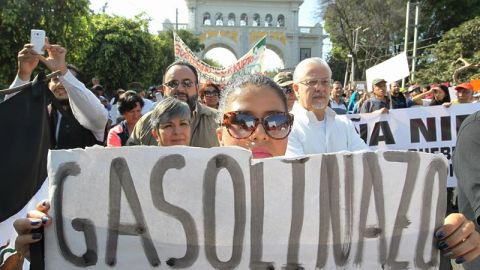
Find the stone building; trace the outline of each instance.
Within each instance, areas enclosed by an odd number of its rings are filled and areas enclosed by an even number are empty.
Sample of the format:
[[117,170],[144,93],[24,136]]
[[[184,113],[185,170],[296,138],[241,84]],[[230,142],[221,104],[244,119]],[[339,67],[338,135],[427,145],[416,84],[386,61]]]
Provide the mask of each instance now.
[[[267,48],[275,52],[283,61],[285,68],[292,68],[300,61],[305,58],[315,56],[322,57],[323,42],[324,36],[322,27],[319,23],[313,27],[303,27],[298,25],[298,10],[304,0],[186,0],[189,14],[189,21],[187,25],[181,25],[182,28],[186,28],[199,36],[201,41],[205,44],[205,48],[199,57],[203,58],[204,54],[211,49],[219,47],[228,49],[238,58],[244,55],[258,40],[267,34]],[[170,22],[166,22],[168,28]]]

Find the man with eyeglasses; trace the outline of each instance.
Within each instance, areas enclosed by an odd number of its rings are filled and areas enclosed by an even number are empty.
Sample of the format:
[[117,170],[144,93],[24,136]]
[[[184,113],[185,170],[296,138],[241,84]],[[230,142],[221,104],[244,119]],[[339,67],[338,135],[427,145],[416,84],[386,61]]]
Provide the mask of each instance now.
[[321,58],[316,57],[305,59],[298,64],[294,72],[293,77],[294,81],[293,88],[298,100],[294,105],[291,112],[295,118],[292,130],[289,136],[286,156],[297,156],[309,154],[317,154],[342,151],[351,151],[368,150],[368,147],[358,134],[350,120],[340,117],[328,106],[331,88],[331,70],[327,63]]
[[[219,145],[216,136],[216,130],[218,125],[215,119],[217,111],[202,104],[198,101],[198,92],[199,86],[197,69],[187,62],[181,61],[176,61],[167,68],[164,75],[162,88],[165,96],[171,96],[187,103],[192,113],[192,119],[191,128],[192,132],[191,137],[190,146],[203,147],[211,147]],[[130,145],[156,145],[158,144],[151,132],[150,121],[151,111],[143,116],[137,123],[133,131],[127,144]]]
[[293,73],[289,71],[283,71],[285,72],[280,72],[276,74],[273,80],[283,89],[287,97],[287,98],[288,111],[292,111],[293,105],[297,99],[294,92],[292,87],[293,83]]

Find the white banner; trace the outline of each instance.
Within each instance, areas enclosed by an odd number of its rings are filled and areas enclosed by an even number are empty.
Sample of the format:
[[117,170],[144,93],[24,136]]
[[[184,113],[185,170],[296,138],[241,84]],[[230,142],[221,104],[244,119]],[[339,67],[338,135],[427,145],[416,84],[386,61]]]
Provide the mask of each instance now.
[[196,68],[199,74],[200,81],[203,82],[210,81],[219,84],[225,84],[230,80],[238,76],[249,74],[263,73],[265,72],[264,61],[264,56],[266,48],[266,36],[261,39],[243,56],[236,62],[228,67],[220,68],[213,67],[204,62],[195,55],[175,32],[174,35],[174,48],[176,60],[183,60],[188,62]]
[[448,187],[452,187],[456,186],[456,179],[454,175],[451,159],[456,145],[457,132],[463,120],[472,113],[480,110],[480,103],[453,105],[449,108],[442,106],[417,106],[405,109],[398,109],[390,110],[388,114],[383,114],[373,113],[367,114],[347,115],[356,126],[357,130],[362,138],[366,141],[371,150],[408,150],[425,152],[430,153],[442,153],[449,161]]
[[183,147],[125,147],[121,148],[90,148],[86,150],[52,151],[49,160],[49,171],[53,224],[46,229],[46,269],[144,269],[190,268],[195,269],[281,269],[380,269],[385,268],[408,269],[438,269],[439,253],[435,246],[434,229],[442,224],[446,205],[445,184],[448,164],[443,156],[416,152],[379,152],[315,155],[293,160],[278,158],[251,161],[251,153],[243,149],[224,147],[207,149]]
[[406,77],[410,75],[407,57],[406,53],[401,53],[385,61],[366,70],[367,86],[369,92],[373,91],[372,84],[373,80],[378,78],[386,80],[388,84]]

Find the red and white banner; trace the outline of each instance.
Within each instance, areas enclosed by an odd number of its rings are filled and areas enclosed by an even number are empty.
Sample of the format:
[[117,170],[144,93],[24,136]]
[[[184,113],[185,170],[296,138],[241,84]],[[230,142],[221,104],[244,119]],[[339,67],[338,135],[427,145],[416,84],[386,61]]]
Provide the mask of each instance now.
[[224,84],[235,77],[247,74],[263,73],[265,71],[264,64],[264,55],[266,48],[266,36],[259,41],[242,57],[235,63],[225,68],[219,68],[213,67],[204,62],[194,54],[175,32],[174,35],[174,47],[176,60],[183,60],[190,63],[198,70],[200,82],[211,81],[218,84]]

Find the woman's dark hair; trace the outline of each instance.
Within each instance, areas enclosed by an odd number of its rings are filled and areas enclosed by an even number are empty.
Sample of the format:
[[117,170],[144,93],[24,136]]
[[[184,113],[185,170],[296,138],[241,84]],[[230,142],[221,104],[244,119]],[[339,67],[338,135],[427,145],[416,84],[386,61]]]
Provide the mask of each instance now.
[[219,86],[216,84],[210,81],[208,81],[200,88],[199,92],[199,96],[202,98],[203,98],[205,94],[204,94],[207,89],[210,88],[215,88],[216,92],[217,90],[220,96],[221,91]]
[[118,110],[120,114],[123,114],[135,108],[138,102],[143,109],[144,103],[143,99],[134,91],[130,90],[125,92],[125,93],[121,95],[117,103],[118,105]]
[[444,92],[445,96],[443,99],[444,100],[436,100],[434,94],[432,100],[430,104],[430,106],[441,105],[444,103],[449,102],[451,102],[451,100],[448,87],[444,85],[437,85],[439,86],[434,86],[431,88],[438,88]]
[[236,90],[238,89],[242,89],[250,85],[261,87],[266,87],[271,89],[277,94],[281,101],[284,106],[285,112],[288,112],[288,107],[286,95],[280,86],[268,77],[262,75],[256,74],[248,75],[237,77],[229,82],[225,88],[221,93],[216,122],[221,123],[223,120],[223,116],[226,112],[227,104],[231,103],[230,99],[233,93],[237,93]]

